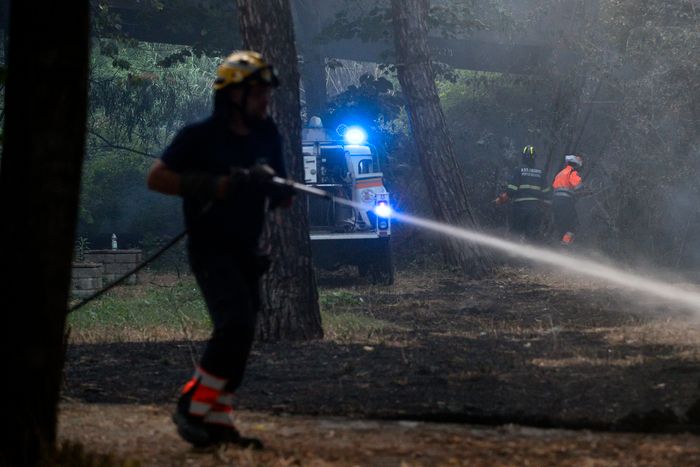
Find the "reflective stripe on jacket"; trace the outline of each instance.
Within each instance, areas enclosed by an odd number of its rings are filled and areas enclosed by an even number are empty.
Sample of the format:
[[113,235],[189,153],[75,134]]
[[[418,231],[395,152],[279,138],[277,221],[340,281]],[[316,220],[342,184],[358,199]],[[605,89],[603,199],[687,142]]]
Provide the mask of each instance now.
[[542,170],[538,168],[523,166],[516,169],[513,173],[509,181],[507,190],[509,198],[515,203],[535,201],[539,201],[543,200],[550,190],[545,182]]
[[571,166],[567,166],[557,174],[552,185],[554,196],[574,197],[576,193],[583,189],[582,179],[576,170]]

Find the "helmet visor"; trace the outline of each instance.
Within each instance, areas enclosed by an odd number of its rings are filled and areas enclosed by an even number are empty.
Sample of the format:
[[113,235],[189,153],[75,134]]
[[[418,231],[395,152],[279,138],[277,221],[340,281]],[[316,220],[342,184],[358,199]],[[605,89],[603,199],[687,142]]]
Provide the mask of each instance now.
[[250,84],[258,84],[268,85],[272,87],[277,87],[279,84],[279,80],[272,65],[270,65],[260,69],[251,75],[247,80]]

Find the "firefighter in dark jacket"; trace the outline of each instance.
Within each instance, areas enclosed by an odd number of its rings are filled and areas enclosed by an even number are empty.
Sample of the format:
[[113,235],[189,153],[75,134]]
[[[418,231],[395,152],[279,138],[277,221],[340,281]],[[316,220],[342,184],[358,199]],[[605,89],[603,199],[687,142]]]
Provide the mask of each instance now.
[[571,246],[574,240],[574,233],[578,226],[578,217],[576,209],[576,200],[583,192],[584,186],[580,174],[583,164],[583,158],[579,155],[566,155],[565,160],[566,166],[556,176],[552,184],[553,194],[552,206],[553,218],[556,233],[561,245],[567,247]]
[[230,443],[246,446],[261,447],[259,440],[241,437],[234,425],[232,406],[233,393],[241,383],[253,340],[259,301],[259,278],[266,268],[266,257],[260,254],[259,242],[267,208],[290,204],[292,195],[287,188],[278,188],[270,183],[273,175],[286,176],[278,130],[268,115],[271,90],[279,84],[274,70],[257,52],[239,51],[229,55],[218,68],[214,84],[214,112],[209,118],[183,128],[148,173],[148,188],[162,193],[181,196],[188,235],[187,247],[191,268],[204,298],[213,324],[213,331],[193,376],[183,387],[173,419],[182,438],[196,446]]
[[537,236],[540,228],[542,217],[542,204],[546,201],[549,194],[549,187],[542,170],[536,167],[536,153],[532,144],[523,148],[521,165],[513,171],[508,183],[507,190],[497,198],[496,203],[503,204],[510,201],[512,205],[510,224],[511,231],[519,236],[520,240],[534,240]]

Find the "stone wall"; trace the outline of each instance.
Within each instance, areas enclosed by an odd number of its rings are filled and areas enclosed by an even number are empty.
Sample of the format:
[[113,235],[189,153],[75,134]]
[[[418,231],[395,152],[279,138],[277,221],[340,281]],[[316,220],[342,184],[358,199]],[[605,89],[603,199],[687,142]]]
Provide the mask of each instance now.
[[77,262],[72,264],[71,281],[71,295],[76,298],[84,298],[96,292],[102,288],[103,284],[103,276],[104,270],[102,264],[90,262]]
[[[103,282],[105,286],[113,282],[140,264],[142,260],[142,250],[88,250],[84,256],[86,261],[96,263],[100,263],[103,267]],[[126,280],[125,284],[133,285],[139,283],[138,273],[133,275]]]

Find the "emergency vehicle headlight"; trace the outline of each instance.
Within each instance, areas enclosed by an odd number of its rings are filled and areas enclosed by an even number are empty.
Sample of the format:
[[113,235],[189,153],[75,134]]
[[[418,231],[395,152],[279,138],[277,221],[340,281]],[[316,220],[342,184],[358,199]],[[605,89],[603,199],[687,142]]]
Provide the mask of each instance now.
[[391,216],[392,212],[392,208],[385,202],[380,202],[375,206],[374,211],[377,216],[383,218],[387,218]]
[[364,144],[367,140],[367,135],[366,131],[362,128],[357,126],[353,126],[346,129],[344,135],[344,139],[347,144],[355,145]]

